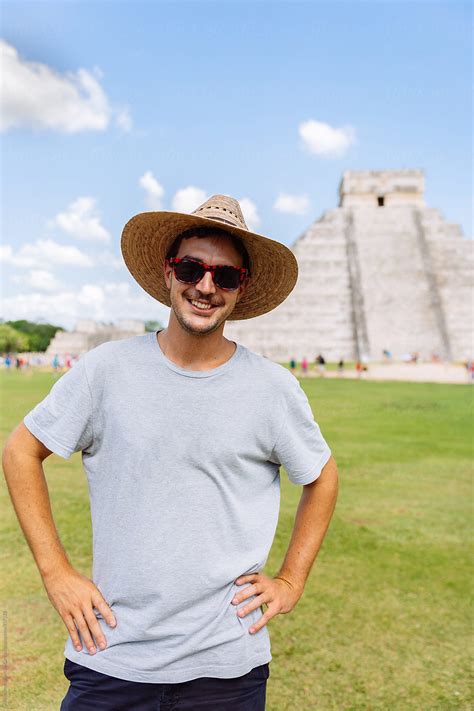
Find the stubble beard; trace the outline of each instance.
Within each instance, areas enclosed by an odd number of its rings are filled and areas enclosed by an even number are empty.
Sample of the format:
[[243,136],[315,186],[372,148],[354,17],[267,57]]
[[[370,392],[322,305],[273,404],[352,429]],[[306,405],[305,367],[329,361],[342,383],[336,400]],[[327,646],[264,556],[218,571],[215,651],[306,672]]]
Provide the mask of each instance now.
[[210,323],[196,328],[186,317],[183,312],[186,307],[183,302],[188,300],[184,294],[178,297],[171,293],[170,298],[171,302],[171,306],[178,322],[183,330],[190,334],[198,336],[210,334],[218,330],[234,310],[235,306],[225,308],[220,306],[220,313],[216,314],[209,319]]

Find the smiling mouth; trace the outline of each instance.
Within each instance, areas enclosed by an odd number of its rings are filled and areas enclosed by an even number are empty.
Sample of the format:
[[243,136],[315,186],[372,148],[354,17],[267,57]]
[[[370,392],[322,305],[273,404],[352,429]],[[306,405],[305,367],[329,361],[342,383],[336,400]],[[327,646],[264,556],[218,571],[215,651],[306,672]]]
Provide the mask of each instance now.
[[204,314],[204,313],[208,313],[212,311],[218,306],[212,305],[207,302],[201,302],[198,300],[190,299],[186,300],[193,306],[194,310]]

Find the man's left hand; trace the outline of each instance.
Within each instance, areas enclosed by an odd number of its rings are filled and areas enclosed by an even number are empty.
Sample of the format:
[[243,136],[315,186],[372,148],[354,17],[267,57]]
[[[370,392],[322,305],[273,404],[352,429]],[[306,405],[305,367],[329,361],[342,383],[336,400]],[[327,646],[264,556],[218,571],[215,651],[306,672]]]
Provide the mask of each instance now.
[[303,588],[298,587],[290,581],[279,577],[271,578],[262,573],[253,573],[239,577],[235,580],[235,584],[252,583],[234,596],[232,603],[236,605],[252,596],[256,596],[250,603],[240,608],[237,613],[241,619],[247,614],[266,603],[267,609],[255,625],[249,628],[249,633],[254,633],[260,630],[270,619],[278,614],[284,614],[290,612],[295,606],[303,592]]

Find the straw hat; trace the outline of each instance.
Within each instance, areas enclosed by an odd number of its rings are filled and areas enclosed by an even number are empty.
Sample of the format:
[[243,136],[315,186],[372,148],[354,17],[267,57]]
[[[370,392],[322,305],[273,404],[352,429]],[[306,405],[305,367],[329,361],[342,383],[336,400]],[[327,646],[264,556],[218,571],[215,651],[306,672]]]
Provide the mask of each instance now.
[[218,227],[241,239],[249,255],[250,267],[250,279],[245,291],[236,305],[228,320],[239,320],[251,318],[269,312],[285,300],[295,286],[298,274],[298,266],[294,254],[283,244],[248,230],[238,201],[228,196],[214,195],[190,214],[164,211],[140,213],[132,218],[124,227],[121,240],[121,249],[126,266],[139,285],[154,298],[167,306],[171,305],[168,289],[165,282],[163,268],[166,255],[176,237],[189,228],[208,226],[212,228]]

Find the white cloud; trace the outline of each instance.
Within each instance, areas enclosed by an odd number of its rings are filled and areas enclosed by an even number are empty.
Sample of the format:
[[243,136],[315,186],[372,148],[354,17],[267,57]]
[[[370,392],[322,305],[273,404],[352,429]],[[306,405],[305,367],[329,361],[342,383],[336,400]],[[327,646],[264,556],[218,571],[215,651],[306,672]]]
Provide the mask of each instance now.
[[100,286],[93,284],[84,284],[81,288],[77,295],[77,302],[83,306],[88,306],[93,308],[101,318],[103,314],[102,312],[104,300],[105,299],[103,290]]
[[61,265],[79,267],[92,267],[94,264],[93,260],[74,246],[68,246],[62,245],[50,239],[40,239],[33,243],[28,243],[21,246],[19,250],[15,253],[10,245],[4,245],[0,247],[0,261],[20,268],[49,269],[54,265]]
[[62,286],[61,282],[50,272],[46,270],[35,269],[26,274],[11,275],[10,280],[15,283],[35,289],[48,292],[55,291]]
[[351,126],[347,126],[339,128],[335,128],[326,123],[320,122],[313,120],[309,120],[300,124],[299,129],[299,133],[305,147],[309,152],[320,155],[338,157],[344,154],[348,147],[355,142],[355,129]]
[[102,242],[106,242],[110,240],[110,233],[101,225],[100,217],[96,208],[96,200],[91,197],[79,197],[69,205],[65,212],[61,212],[53,219],[48,223],[52,226],[56,226],[76,238]]
[[107,250],[95,255],[95,260],[96,264],[111,268],[117,270],[124,268],[126,269],[126,266],[121,255],[119,256],[112,252]]
[[116,123],[119,128],[124,132],[130,132],[132,128],[132,121],[128,107],[123,107],[117,111],[116,119]]
[[299,215],[304,215],[308,213],[310,206],[310,202],[307,195],[293,195],[285,193],[280,193],[275,202],[273,208],[280,212]]
[[186,213],[191,213],[198,207],[205,202],[208,196],[202,189],[192,186],[188,186],[188,187],[178,190],[175,194],[172,200],[172,210],[177,212]]
[[158,182],[151,171],[146,171],[139,179],[139,186],[144,189],[146,193],[146,202],[151,211],[162,210],[162,200],[164,193],[164,189]]
[[[26,244],[15,253],[10,245],[0,245],[0,262],[19,268],[48,267],[66,265],[87,267],[100,266],[116,270],[127,269],[122,257],[109,250],[105,250],[94,255],[93,259],[81,252],[75,247],[64,246],[50,240],[40,240],[34,244]],[[29,285],[33,288],[48,290],[57,289],[62,285],[58,282],[52,282],[49,277],[45,276],[45,270],[37,269],[33,273],[40,275],[43,280],[43,284],[51,284],[51,289],[24,275],[11,275],[10,280],[19,284]]]
[[89,318],[100,321],[114,321],[128,318],[148,320],[157,319],[164,323],[168,320],[169,309],[142,291],[138,286],[125,282],[110,282],[101,285],[95,284],[85,284],[78,290],[64,290],[48,294],[43,294],[36,292],[23,294],[2,299],[2,318],[14,320],[23,318],[34,321],[42,319],[73,329],[78,319]]
[[99,81],[100,73],[97,69],[93,73],[81,68],[75,72],[69,72],[62,74],[45,64],[26,60],[20,57],[16,49],[7,42],[0,40],[1,86],[1,111],[0,130],[22,127],[55,130],[66,133],[75,133],[83,131],[104,131],[108,126],[112,116],[116,113],[116,122],[122,130],[131,130],[131,121],[127,108],[113,109]]
[[250,230],[255,230],[260,223],[260,218],[258,214],[257,208],[254,202],[250,198],[244,197],[237,201],[240,205],[245,221]]

